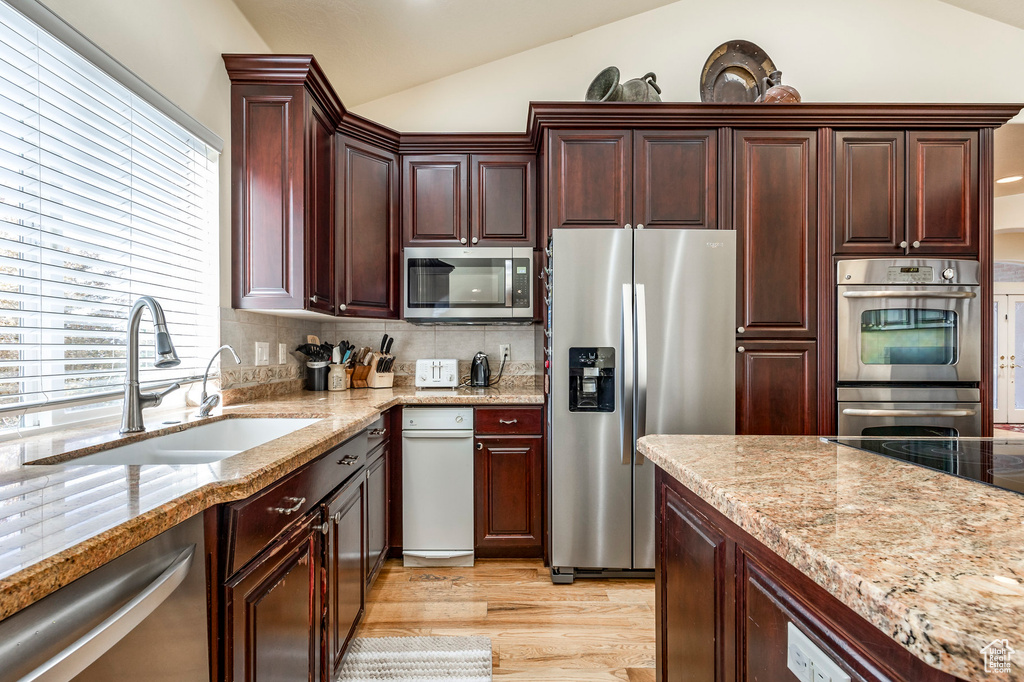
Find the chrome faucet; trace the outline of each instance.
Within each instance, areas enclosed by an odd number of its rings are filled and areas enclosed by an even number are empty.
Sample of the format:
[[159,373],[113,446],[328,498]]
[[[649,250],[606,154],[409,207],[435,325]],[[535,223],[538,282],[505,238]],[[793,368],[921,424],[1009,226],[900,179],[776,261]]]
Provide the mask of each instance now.
[[241,360],[233,348],[229,345],[225,344],[215,351],[209,362],[204,375],[200,405],[200,408],[197,414],[198,417],[205,417],[209,416],[212,410],[219,405],[221,398],[220,394],[216,393],[208,396],[207,391],[207,382],[212,364],[223,350],[227,350],[231,352],[236,364],[240,364]]
[[143,308],[148,307],[152,315],[155,327],[156,354],[154,364],[158,368],[171,368],[180,364],[180,360],[176,353],[166,326],[165,316],[159,303],[151,296],[141,296],[133,305],[128,322],[127,372],[126,376],[122,422],[120,430],[121,434],[145,431],[142,414],[143,408],[158,406],[166,395],[180,387],[178,383],[173,384],[160,393],[141,393],[139,386],[139,330]]

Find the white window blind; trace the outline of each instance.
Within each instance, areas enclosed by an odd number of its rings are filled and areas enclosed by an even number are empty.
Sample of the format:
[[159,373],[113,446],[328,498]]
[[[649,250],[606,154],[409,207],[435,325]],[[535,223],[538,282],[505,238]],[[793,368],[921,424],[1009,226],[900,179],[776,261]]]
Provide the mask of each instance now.
[[141,340],[141,381],[162,381],[199,375],[218,340],[217,226],[218,152],[6,4],[0,1],[0,415],[6,428],[17,427],[20,412],[73,398],[109,399],[123,384],[126,365],[126,322],[132,303],[141,295],[153,295],[163,306],[181,365],[173,369],[153,369],[152,323],[144,312]]

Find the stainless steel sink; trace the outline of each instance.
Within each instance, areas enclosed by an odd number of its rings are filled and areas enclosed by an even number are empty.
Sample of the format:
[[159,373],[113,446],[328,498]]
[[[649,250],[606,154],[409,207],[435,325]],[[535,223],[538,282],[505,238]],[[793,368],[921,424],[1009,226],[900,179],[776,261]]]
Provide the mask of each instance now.
[[127,445],[76,458],[67,463],[109,465],[175,465],[212,463],[266,443],[315,423],[319,419],[277,418],[230,418],[147,439]]

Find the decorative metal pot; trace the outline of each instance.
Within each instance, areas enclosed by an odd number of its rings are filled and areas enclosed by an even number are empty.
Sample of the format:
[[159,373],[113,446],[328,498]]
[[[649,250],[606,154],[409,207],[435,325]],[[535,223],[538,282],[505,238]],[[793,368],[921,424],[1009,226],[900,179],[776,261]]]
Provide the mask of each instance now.
[[656,81],[656,75],[651,71],[642,77],[632,79],[620,85],[620,72],[617,67],[611,66],[601,71],[594,79],[588,88],[585,99],[589,101],[630,102],[642,102],[661,101],[660,95],[661,90]]

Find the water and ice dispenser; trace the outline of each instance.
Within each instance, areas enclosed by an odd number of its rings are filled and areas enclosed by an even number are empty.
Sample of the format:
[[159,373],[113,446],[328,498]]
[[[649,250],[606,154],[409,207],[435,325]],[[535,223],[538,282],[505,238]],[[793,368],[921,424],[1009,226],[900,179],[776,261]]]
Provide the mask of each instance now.
[[615,349],[611,347],[570,347],[569,352],[569,412],[615,412]]

